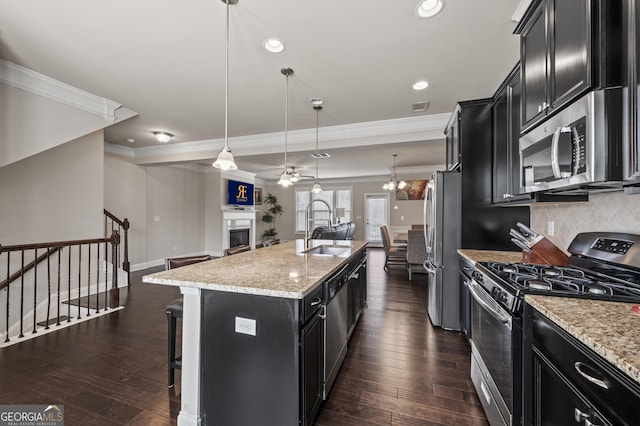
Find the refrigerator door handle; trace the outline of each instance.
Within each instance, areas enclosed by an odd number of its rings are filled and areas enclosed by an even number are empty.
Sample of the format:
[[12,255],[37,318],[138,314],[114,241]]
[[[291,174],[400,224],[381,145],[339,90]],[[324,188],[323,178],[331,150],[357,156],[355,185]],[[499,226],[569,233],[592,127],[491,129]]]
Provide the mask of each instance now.
[[430,259],[427,259],[423,264],[423,266],[426,271],[431,274],[435,274],[437,270],[437,269],[442,268],[444,267],[440,266],[441,267],[434,265]]

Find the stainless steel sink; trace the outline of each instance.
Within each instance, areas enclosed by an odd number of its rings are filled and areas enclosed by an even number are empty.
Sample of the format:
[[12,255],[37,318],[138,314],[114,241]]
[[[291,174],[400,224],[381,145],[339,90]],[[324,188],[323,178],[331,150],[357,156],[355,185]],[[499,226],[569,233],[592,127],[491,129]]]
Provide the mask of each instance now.
[[304,251],[304,253],[314,255],[335,256],[340,257],[344,257],[348,256],[351,252],[351,248],[342,246],[321,245],[309,249]]

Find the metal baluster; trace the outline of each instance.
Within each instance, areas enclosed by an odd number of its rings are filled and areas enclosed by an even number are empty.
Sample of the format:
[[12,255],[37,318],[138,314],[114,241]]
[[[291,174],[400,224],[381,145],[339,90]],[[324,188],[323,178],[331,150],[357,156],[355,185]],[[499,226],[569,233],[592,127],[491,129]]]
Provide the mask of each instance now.
[[59,248],[58,253],[58,259],[57,263],[58,267],[57,272],[57,278],[58,283],[57,290],[57,320],[56,325],[59,326],[60,324],[60,299],[61,277],[61,254],[62,248]]
[[99,296],[100,292],[99,290],[100,268],[100,245],[98,242],[96,245],[97,249],[97,253],[96,258],[97,256],[96,265],[96,313],[100,313]]
[[[10,289],[10,285],[7,285],[6,290],[6,334],[5,343],[10,341],[9,336],[9,311]],[[10,273],[10,253],[8,250],[7,255],[7,283],[9,283]]]
[[37,332],[36,328],[37,324],[37,317],[36,313],[37,307],[37,274],[38,264],[37,260],[38,256],[38,252],[37,247],[34,251],[34,287],[33,292],[34,290],[33,313],[33,327],[32,334],[38,333]]
[[67,307],[68,313],[67,318],[67,322],[71,322],[71,316],[70,312],[71,308],[71,298],[70,300],[71,294],[71,264],[72,246],[69,246],[68,263],[68,282]]
[[46,317],[45,330],[49,329],[50,306],[51,304],[51,281],[50,272],[51,274],[50,267],[50,249],[48,246],[47,251],[47,312]]
[[108,245],[108,241],[105,241],[105,289],[105,293],[104,304],[105,302],[104,310],[108,310],[108,300],[107,302],[108,296],[107,298],[108,288],[107,284],[108,282],[108,252],[109,254]]
[[87,261],[88,269],[88,277],[87,286],[88,290],[87,295],[87,316],[90,316],[90,295],[91,273],[91,244],[88,244],[88,263]]
[[82,265],[81,256],[81,249],[82,245],[80,243],[78,246],[78,299],[78,303],[77,307],[78,311],[78,315],[77,319],[81,319],[81,263]]
[[20,319],[20,332],[19,336],[20,338],[24,337],[23,330],[24,308],[24,250],[22,250],[21,253],[21,284]]

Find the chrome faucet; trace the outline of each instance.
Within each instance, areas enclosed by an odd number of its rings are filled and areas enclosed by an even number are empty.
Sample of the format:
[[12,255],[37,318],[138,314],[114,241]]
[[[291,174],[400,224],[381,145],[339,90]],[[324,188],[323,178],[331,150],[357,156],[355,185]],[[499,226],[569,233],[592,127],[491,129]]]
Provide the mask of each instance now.
[[330,205],[325,201],[321,199],[314,199],[307,205],[305,213],[305,248],[309,248],[309,214],[311,207],[314,202],[320,202],[326,205],[329,211],[329,226],[332,226],[332,211]]

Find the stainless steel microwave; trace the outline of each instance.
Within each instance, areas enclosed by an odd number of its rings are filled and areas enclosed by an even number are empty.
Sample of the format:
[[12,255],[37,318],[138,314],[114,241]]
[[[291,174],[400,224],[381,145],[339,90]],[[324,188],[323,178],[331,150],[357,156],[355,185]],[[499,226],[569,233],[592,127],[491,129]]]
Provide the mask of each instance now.
[[520,138],[521,187],[527,193],[540,191],[559,192],[583,192],[621,188],[622,172],[622,103],[620,88],[614,88],[589,92]]

